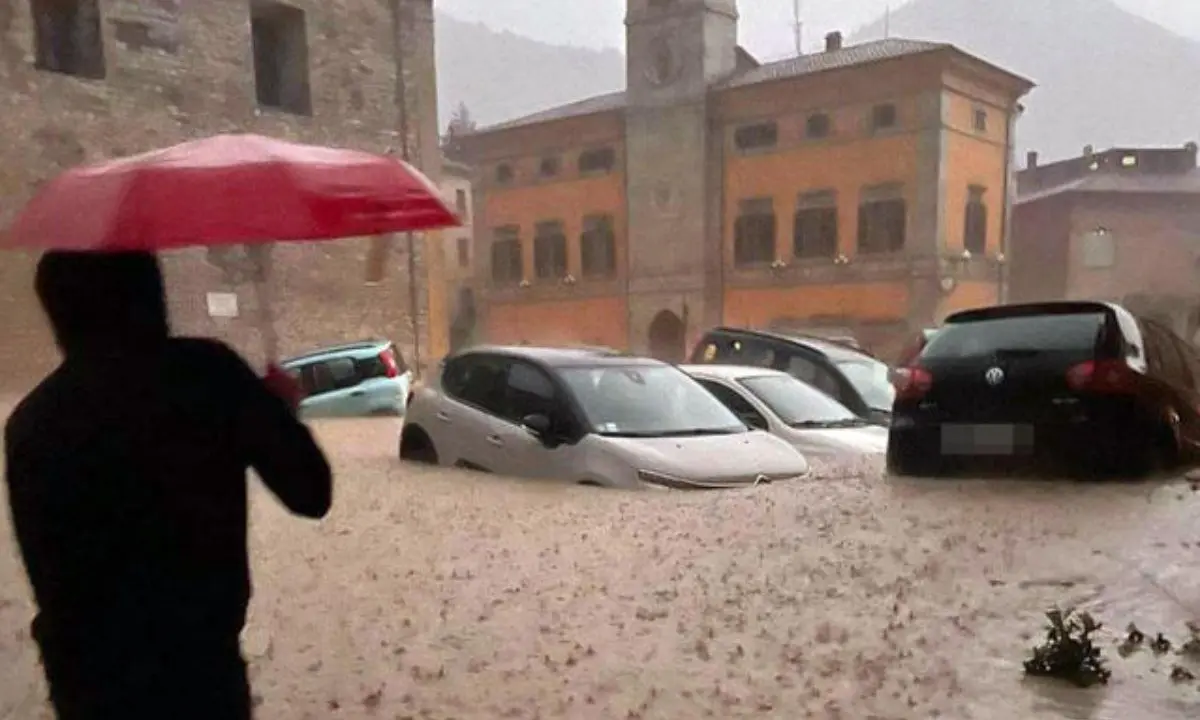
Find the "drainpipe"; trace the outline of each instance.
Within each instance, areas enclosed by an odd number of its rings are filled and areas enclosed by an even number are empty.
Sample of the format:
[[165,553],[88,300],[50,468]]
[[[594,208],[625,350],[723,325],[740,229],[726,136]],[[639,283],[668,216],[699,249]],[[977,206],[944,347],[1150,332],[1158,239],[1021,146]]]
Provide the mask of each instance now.
[[998,292],[997,297],[998,304],[1007,304],[1009,293],[1008,281],[1011,262],[1011,231],[1013,207],[1015,203],[1015,189],[1013,181],[1015,145],[1013,141],[1016,122],[1025,110],[1023,105],[1016,103],[1014,110],[1010,113],[1006,131],[1005,168],[1003,187],[1004,208],[1001,218],[1001,244],[1000,251],[1005,261],[997,269]]
[[[395,76],[395,101],[397,105],[402,159],[413,166],[410,133],[409,109],[404,54],[405,43],[403,42],[404,24],[402,17],[402,0],[390,0],[393,25]],[[408,306],[413,348],[411,365],[417,378],[421,376],[421,347],[419,317],[419,298],[414,234],[410,231],[404,234],[407,259],[408,291]]]

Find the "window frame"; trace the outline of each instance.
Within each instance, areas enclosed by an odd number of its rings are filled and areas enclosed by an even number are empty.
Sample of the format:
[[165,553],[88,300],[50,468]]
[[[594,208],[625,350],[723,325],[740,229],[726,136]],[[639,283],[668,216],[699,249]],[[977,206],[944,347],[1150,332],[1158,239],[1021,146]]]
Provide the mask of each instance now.
[[[536,223],[534,235],[534,277],[538,280],[560,280],[569,273],[569,252],[565,227],[565,223],[560,220],[546,220]],[[546,267],[543,262],[547,254],[552,256],[553,263],[550,267]]]
[[[803,193],[797,198],[796,207],[793,217],[792,247],[793,257],[799,260],[826,259],[836,257],[838,253],[840,236],[840,224],[837,192],[833,190],[822,190]],[[812,240],[808,239],[807,230],[815,230],[816,237]],[[809,250],[815,245],[816,251]]]
[[[766,151],[778,147],[779,143],[779,125],[776,120],[764,121],[744,124],[736,127],[733,133],[733,143],[736,150],[740,153],[749,153]],[[758,137],[759,133],[763,137]]]
[[[523,246],[518,225],[510,225],[494,228],[492,234],[490,259],[491,263],[490,274],[491,283],[496,286],[518,285],[525,280],[524,275]],[[498,273],[500,267],[508,268],[515,271],[515,278],[510,272]],[[501,265],[497,261],[502,254],[506,261]]]
[[[769,197],[745,198],[739,202],[738,213],[734,220],[733,257],[735,268],[750,268],[769,265],[777,259],[778,218],[774,208],[774,199]],[[760,237],[750,237],[746,234],[758,229],[748,224],[755,221],[763,222],[771,231]],[[758,208],[770,208],[769,214]],[[769,248],[769,253],[759,252]],[[769,243],[765,241],[769,234]]]
[[[594,213],[583,217],[583,230],[580,237],[581,275],[588,279],[610,279],[617,276],[617,262],[615,224],[613,215],[609,213]],[[602,250],[606,259],[603,267],[598,271],[589,267],[589,260],[594,260],[597,250]]]

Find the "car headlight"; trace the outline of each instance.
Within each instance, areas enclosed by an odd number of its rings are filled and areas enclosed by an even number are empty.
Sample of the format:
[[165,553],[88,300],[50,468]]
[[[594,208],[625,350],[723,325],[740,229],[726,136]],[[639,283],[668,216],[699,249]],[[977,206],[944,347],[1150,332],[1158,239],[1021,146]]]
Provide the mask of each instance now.
[[691,484],[680,478],[666,474],[647,470],[639,470],[637,473],[638,480],[646,487],[659,490],[678,489],[687,487]]

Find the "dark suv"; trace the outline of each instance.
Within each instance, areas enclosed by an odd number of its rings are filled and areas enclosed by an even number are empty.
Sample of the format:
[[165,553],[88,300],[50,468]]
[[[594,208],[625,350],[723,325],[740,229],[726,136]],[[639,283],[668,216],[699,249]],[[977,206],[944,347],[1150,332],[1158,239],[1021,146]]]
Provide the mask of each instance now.
[[992,307],[952,314],[909,366],[895,373],[897,389],[887,460],[893,473],[926,475],[967,465],[1045,464],[1068,473],[1139,475],[1166,468],[1188,458],[1200,439],[1200,362],[1192,349],[1166,327],[1135,316],[1121,306],[1097,302],[1056,302]]
[[719,327],[707,332],[692,353],[690,364],[723,364],[770,368],[783,371],[821,390],[839,401],[861,418],[878,425],[888,425],[894,397],[888,366],[870,355],[847,344],[814,337],[735,328]]

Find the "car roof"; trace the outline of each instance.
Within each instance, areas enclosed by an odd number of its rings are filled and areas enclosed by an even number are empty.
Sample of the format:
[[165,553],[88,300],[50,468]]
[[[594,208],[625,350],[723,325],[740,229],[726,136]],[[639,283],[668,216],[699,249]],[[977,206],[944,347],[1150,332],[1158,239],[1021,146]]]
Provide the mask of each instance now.
[[692,376],[708,377],[726,380],[734,380],[751,377],[777,376],[792,377],[786,373],[774,369],[751,366],[690,364],[678,366],[680,369]]
[[826,339],[808,335],[790,334],[779,332],[726,327],[717,327],[705,334],[703,342],[707,340],[714,335],[726,335],[760,339],[802,346],[816,352],[823,354],[832,359],[852,359],[865,357],[875,359],[869,353],[845,344]]
[[448,357],[447,361],[460,357],[476,354],[493,354],[525,359],[547,366],[556,368],[579,367],[593,367],[666,366],[667,364],[654,359],[626,354],[609,348],[587,347],[510,346],[498,345],[482,345],[471,347]]
[[349,355],[359,357],[375,355],[392,346],[392,342],[388,340],[366,340],[357,342],[337,345],[317,349],[283,360],[280,364],[284,366],[300,363],[317,361],[333,357]]

